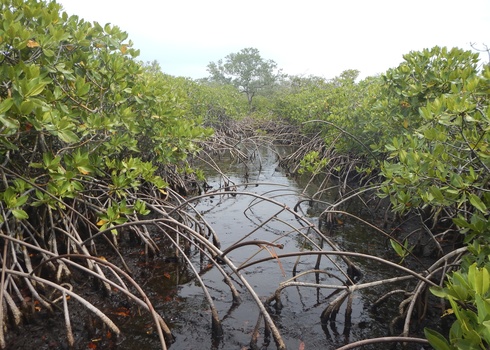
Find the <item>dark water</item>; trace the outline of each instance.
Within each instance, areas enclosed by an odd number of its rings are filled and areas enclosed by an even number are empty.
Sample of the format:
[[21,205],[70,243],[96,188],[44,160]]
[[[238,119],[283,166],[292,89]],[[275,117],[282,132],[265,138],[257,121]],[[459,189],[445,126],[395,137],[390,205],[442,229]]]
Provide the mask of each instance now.
[[[309,251],[314,243],[321,243],[314,232],[302,227],[297,218],[283,207],[294,208],[299,201],[312,195],[315,190],[314,186],[304,189],[305,184],[287,176],[278,166],[278,153],[285,150],[265,148],[251,155],[254,161],[250,164],[234,163],[225,157],[218,161],[228,180],[208,168],[206,175],[212,191],[232,183],[236,185],[237,195],[218,195],[203,198],[193,203],[195,207],[212,226],[220,239],[222,250],[240,241],[260,240],[284,244],[284,248],[259,249],[256,245],[247,245],[233,250],[227,255],[236,266],[264,257],[290,252]],[[240,305],[234,305],[231,293],[218,270],[214,267],[201,273],[201,277],[210,292],[221,319],[224,332],[222,339],[213,339],[211,333],[211,312],[203,292],[193,275],[185,265],[164,262],[164,268],[154,268],[144,287],[150,297],[156,299],[155,306],[168,322],[176,339],[169,349],[248,349],[259,314],[259,310],[253,298],[243,285],[234,277],[242,299]],[[338,296],[333,289],[295,286],[285,288],[280,295],[284,307],[279,311],[271,310],[275,322],[286,344],[289,349],[332,349],[356,340],[388,335],[390,319],[400,300],[396,298],[375,312],[371,310],[372,302],[396,286],[388,285],[361,290],[352,294],[349,307],[347,300],[342,303],[335,319],[323,325],[320,317],[331,301]],[[262,301],[273,295],[280,283],[292,277],[293,268],[298,273],[314,269],[317,257],[305,256],[298,261],[294,258],[282,258],[251,266],[241,271]],[[341,248],[374,255],[390,254],[385,241],[373,230],[353,219],[343,218],[331,237]],[[122,349],[159,348],[157,338],[145,331],[145,326],[152,321],[142,318],[140,324],[133,322],[129,325],[130,333],[121,344]],[[326,284],[342,284],[333,275],[345,280],[335,264],[345,270],[345,263],[338,258],[333,258],[332,262],[323,257],[319,268],[332,274],[309,274],[298,280],[304,282]],[[363,271],[363,282],[396,276],[397,272],[371,261],[355,260],[356,265]],[[324,209],[304,201],[298,214],[304,214],[311,223],[318,225],[318,214]],[[257,342],[258,349],[277,349],[274,340],[266,338],[262,321]],[[330,197],[326,196],[321,200],[334,201],[334,190]],[[198,256],[194,255],[193,260],[199,266]],[[323,245],[324,250],[332,250],[328,245]],[[275,202],[268,202],[262,198],[269,198]]]

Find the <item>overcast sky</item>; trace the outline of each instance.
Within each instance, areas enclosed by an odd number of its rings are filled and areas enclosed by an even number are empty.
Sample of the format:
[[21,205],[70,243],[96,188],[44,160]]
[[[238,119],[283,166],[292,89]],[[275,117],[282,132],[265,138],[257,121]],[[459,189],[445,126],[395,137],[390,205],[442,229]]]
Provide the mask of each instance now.
[[[128,33],[136,48],[141,50],[140,60],[145,61],[157,60],[165,73],[177,76],[200,78],[208,76],[206,69],[208,63],[223,58],[228,54],[249,47],[257,48],[263,58],[274,60],[285,73],[295,75],[314,75],[332,79],[346,69],[358,69],[363,77],[385,72],[388,68],[395,67],[403,60],[403,54],[435,45],[471,49],[470,42],[483,49],[483,43],[490,47],[490,0],[304,0],[298,1],[272,0],[58,0],[68,14],[75,14],[89,21],[97,21],[103,25],[110,22]],[[488,62],[488,54],[481,55],[483,62]]]

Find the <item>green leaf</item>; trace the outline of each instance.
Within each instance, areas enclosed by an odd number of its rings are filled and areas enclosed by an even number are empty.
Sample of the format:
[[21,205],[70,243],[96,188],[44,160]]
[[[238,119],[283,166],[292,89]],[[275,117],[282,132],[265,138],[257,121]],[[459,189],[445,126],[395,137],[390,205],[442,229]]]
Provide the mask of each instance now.
[[29,91],[25,94],[24,98],[35,96],[40,94],[44,89],[44,87],[48,84],[45,82],[43,82],[36,85],[29,89]]
[[490,286],[490,276],[488,270],[485,268],[478,268],[475,263],[469,267],[468,272],[468,281],[478,295],[483,296],[488,290]]
[[53,50],[52,52],[52,50],[43,48],[43,54],[47,57],[54,57],[55,54]]
[[447,294],[446,290],[440,287],[431,287],[429,288],[432,294],[438,297],[442,298],[446,298],[448,294]]
[[469,289],[466,285],[456,284],[451,286],[452,287],[448,289],[448,296],[451,296],[458,300],[467,300],[470,289]]
[[424,333],[427,339],[431,345],[432,346],[437,350],[452,350],[453,348],[445,338],[441,334],[436,331],[432,330],[428,328],[424,328]]
[[17,206],[21,206],[25,204],[27,201],[29,197],[27,195],[23,195],[23,196],[18,197],[16,201],[17,202],[16,204]]
[[390,239],[391,246],[392,246],[395,251],[400,257],[404,257],[405,255],[405,251],[403,246],[401,245],[396,241],[392,239]]
[[14,102],[15,101],[11,98],[8,98],[6,99],[0,103],[0,114],[2,114],[6,112],[10,109]]
[[461,228],[465,228],[470,227],[470,224],[462,217],[456,217],[458,218],[453,218],[452,220],[454,223],[455,224]]
[[452,345],[456,343],[458,339],[462,339],[463,337],[463,330],[462,330],[460,322],[456,320],[452,325],[450,329],[449,335],[449,339]]
[[432,186],[429,189],[430,192],[438,202],[442,202],[444,201],[444,197],[441,191],[438,187]]
[[3,195],[3,200],[6,204],[8,208],[16,207],[17,205],[17,200],[16,198],[17,194],[13,187],[8,187],[2,195]]
[[469,196],[470,202],[474,207],[483,213],[486,214],[487,210],[487,208],[485,204],[483,203],[479,197],[472,193]]
[[87,175],[93,172],[94,170],[94,168],[90,166],[77,166],[78,171],[84,175]]
[[490,302],[479,295],[475,295],[475,301],[477,306],[478,318],[478,322],[481,323],[486,322],[490,322]]
[[79,141],[79,138],[73,131],[69,130],[60,130],[58,133],[58,135],[64,142],[69,143],[75,143]]
[[33,100],[26,100],[21,103],[21,113],[25,115],[27,115],[31,113],[35,107],[36,106]]
[[[483,328],[484,327],[481,332],[482,337],[483,337],[487,344],[490,344],[490,321],[486,321],[482,322],[482,324]],[[488,316],[488,311],[487,314]]]
[[10,129],[18,129],[20,124],[19,124],[18,120],[2,115],[0,115],[0,122]]
[[27,213],[24,210],[20,209],[12,209],[12,213],[14,216],[16,218],[20,220],[23,219],[28,219],[29,217]]

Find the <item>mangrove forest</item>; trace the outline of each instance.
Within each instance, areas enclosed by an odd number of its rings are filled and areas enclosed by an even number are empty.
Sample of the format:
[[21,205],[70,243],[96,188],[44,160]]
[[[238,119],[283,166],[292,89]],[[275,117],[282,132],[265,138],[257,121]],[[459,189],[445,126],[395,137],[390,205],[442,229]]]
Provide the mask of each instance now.
[[30,0],[0,0],[0,349],[378,349],[489,349],[490,336],[490,64],[482,60],[489,49],[436,47],[405,53],[398,65],[379,75],[360,79],[360,72],[352,68],[333,78],[289,75],[251,46],[208,64],[208,78],[196,79],[167,75],[157,62],[143,62],[125,30],[69,15],[54,1]]

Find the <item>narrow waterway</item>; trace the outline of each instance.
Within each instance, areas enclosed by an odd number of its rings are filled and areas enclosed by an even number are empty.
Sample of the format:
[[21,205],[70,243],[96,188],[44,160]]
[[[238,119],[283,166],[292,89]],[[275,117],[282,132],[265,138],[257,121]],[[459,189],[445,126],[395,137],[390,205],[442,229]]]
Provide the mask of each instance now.
[[[281,149],[264,147],[250,153],[251,163],[237,163],[225,156],[215,160],[226,177],[210,169],[206,170],[207,183],[211,186],[210,193],[224,187],[236,190],[235,194],[211,194],[193,202],[195,209],[212,226],[220,240],[222,251],[240,242],[268,241],[274,246],[246,244],[230,251],[226,256],[237,266],[256,260],[290,252],[307,252],[323,242],[292,212],[298,202],[311,196],[315,190],[314,186],[304,189],[305,184],[288,176],[278,166]],[[212,297],[222,322],[224,336],[216,340],[211,333],[211,311],[202,289],[188,269],[180,264],[162,261],[162,266],[153,269],[145,284],[150,296],[160,298],[155,307],[169,323],[176,338],[170,349],[249,349],[260,313],[254,298],[236,276],[231,275],[242,297],[239,305],[234,304],[231,293],[217,268],[201,269],[200,275]],[[356,340],[389,335],[390,320],[400,300],[396,298],[375,311],[371,309],[372,303],[385,293],[393,289],[394,285],[384,285],[355,292],[339,304],[338,313],[327,322],[321,322],[321,315],[339,294],[334,289],[295,285],[283,289],[281,293],[282,308],[269,310],[288,349],[332,349]],[[308,273],[296,281],[319,285],[342,285],[346,279],[340,271],[346,269],[346,263],[338,257],[318,259],[318,255],[275,259],[248,267],[240,271],[263,303],[273,295],[281,283],[301,273],[321,269],[321,273]],[[343,217],[338,219],[339,226],[329,238],[342,249],[375,255],[390,253],[385,239],[373,230],[355,220]],[[396,276],[396,272],[372,261],[352,259],[363,275],[363,282]],[[128,338],[120,344],[125,349],[157,347],[156,339],[143,335]],[[318,226],[318,214],[324,209],[304,200],[297,212],[315,226]],[[257,349],[277,349],[274,340],[266,335],[262,320],[256,341]],[[334,201],[335,189],[330,198],[328,193],[321,199],[326,202]],[[198,266],[200,258],[197,254],[192,257]],[[333,250],[324,241],[323,250]],[[274,245],[283,244],[282,250]],[[349,209],[356,210],[355,203]]]

